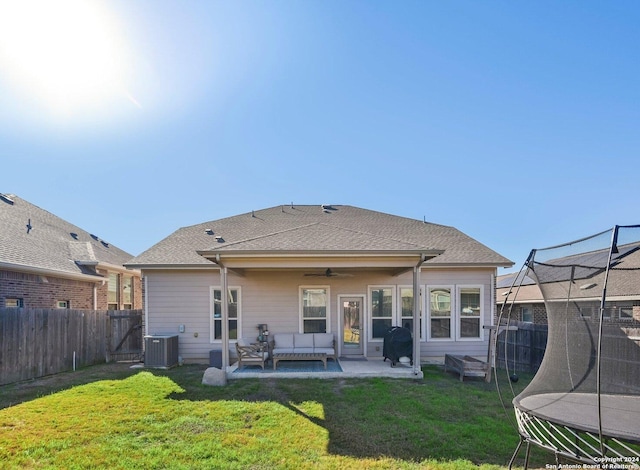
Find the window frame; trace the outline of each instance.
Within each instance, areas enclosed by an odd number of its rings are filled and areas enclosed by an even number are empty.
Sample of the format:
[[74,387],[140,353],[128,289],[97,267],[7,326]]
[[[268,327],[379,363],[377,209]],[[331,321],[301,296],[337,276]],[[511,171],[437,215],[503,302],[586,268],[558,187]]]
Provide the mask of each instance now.
[[[210,333],[209,340],[210,344],[218,344],[222,343],[222,338],[218,339],[215,338],[215,328],[216,322],[222,323],[222,318],[218,319],[215,318],[215,292],[219,291],[221,296],[222,290],[222,286],[210,286],[209,312],[210,326]],[[240,286],[228,286],[228,291],[237,291],[237,315],[235,319],[237,326],[236,328],[237,332],[237,338],[229,338],[229,342],[236,342],[238,338],[242,338],[242,295]],[[227,318],[227,322],[232,321],[231,317]],[[229,302],[232,298],[228,294]]]
[[[369,314],[368,325],[368,341],[373,342],[383,342],[385,337],[373,337],[374,329],[373,324],[374,320],[387,319],[388,317],[391,321],[391,326],[394,326],[394,323],[397,319],[397,307],[396,303],[397,289],[398,286],[394,285],[368,285],[367,305]],[[388,289],[391,291],[391,317],[374,316],[373,298],[372,296],[373,290]]]
[[70,301],[68,300],[59,300],[55,302],[57,303],[56,304],[55,308],[58,309],[70,309]]
[[[446,284],[441,285],[437,284],[433,285],[425,285],[424,308],[427,319],[426,324],[428,341],[440,342],[455,341],[457,337],[457,324],[455,312],[456,312],[456,288],[454,285]],[[434,317],[437,318],[449,318],[450,322],[450,337],[433,337],[431,323],[432,318],[431,311],[431,294],[432,290],[441,290],[444,289],[448,289],[450,297],[449,317]]]
[[[24,308],[24,298],[10,297],[8,297],[4,299],[4,307],[7,308]],[[16,305],[7,305],[8,300],[9,301],[15,301]]]
[[[413,311],[410,316],[404,316],[403,311],[402,298],[403,300],[402,292],[404,288],[413,292],[413,286],[409,285],[398,285],[397,288],[398,292],[397,299],[398,304],[397,308],[398,324],[404,327],[404,320],[409,319],[413,320]],[[423,286],[419,286],[419,296],[418,300],[419,304],[419,316],[418,314],[420,340],[421,342],[425,340],[425,322],[423,316],[424,309],[421,301],[423,290]],[[413,328],[410,329],[413,335]],[[415,296],[413,296],[415,302]]]
[[[618,319],[623,322],[630,322],[634,321],[633,312],[633,305],[622,305],[618,307]],[[629,312],[629,315],[624,314],[626,315],[623,316],[623,310]]]
[[[456,286],[456,311],[455,309],[456,317],[456,341],[484,341],[484,316],[485,312],[484,299],[484,285],[478,284],[462,284]],[[479,312],[478,316],[472,315],[462,315],[462,302],[461,297],[463,289],[479,289]],[[462,329],[461,326],[461,322],[463,318],[479,318],[478,332],[478,336],[470,337],[462,337],[461,334]]]
[[325,333],[331,333],[331,308],[330,285],[301,285],[298,290],[299,306],[299,311],[298,316],[299,322],[298,329],[299,333],[304,333],[304,325],[305,319],[310,320],[318,320],[323,317],[304,317],[304,292],[307,290],[325,290],[325,314],[324,318],[325,324]]
[[[108,272],[107,293],[107,310],[112,311],[119,310],[120,304],[119,305],[120,299],[120,286],[121,282],[119,273],[113,272]],[[112,291],[111,288],[112,281],[112,277],[115,277],[115,303],[110,301],[109,296]],[[111,307],[115,306],[115,308]]]
[[[520,307],[521,311],[521,321],[525,323],[535,323],[534,310],[532,305],[523,305]],[[530,316],[530,320],[525,319],[525,313]]]
[[[134,276],[127,274],[123,274],[121,283],[122,285],[122,310],[132,310],[134,305],[134,292],[133,288],[134,284]],[[129,295],[128,302],[126,300],[126,295]],[[124,292],[128,289],[128,293]]]

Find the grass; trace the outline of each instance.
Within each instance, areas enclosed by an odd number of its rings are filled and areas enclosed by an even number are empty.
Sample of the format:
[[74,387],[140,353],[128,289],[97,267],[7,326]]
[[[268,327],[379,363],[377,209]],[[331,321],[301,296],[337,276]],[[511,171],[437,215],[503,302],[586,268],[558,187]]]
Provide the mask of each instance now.
[[[202,386],[203,366],[185,366],[166,371],[133,370],[122,364],[110,364],[24,383],[0,387],[0,468],[70,468],[151,469],[155,468],[304,469],[318,468],[337,469],[435,469],[500,468],[506,466],[519,438],[500,402],[495,385],[468,379],[464,382],[434,366],[424,368],[425,379],[421,381],[393,379],[248,379],[231,381],[226,387]],[[541,466],[550,461],[550,456],[533,452],[533,465]],[[521,389],[527,380],[521,380],[517,385]]]

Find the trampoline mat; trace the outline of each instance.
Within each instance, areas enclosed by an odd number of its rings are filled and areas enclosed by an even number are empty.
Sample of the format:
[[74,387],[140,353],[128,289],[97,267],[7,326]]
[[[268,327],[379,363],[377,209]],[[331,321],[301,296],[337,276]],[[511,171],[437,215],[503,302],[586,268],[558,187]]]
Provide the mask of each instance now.
[[[598,419],[597,394],[591,393],[545,393],[514,399],[514,405],[520,409],[538,418],[554,423],[567,426],[579,430],[599,434]],[[640,396],[634,395],[601,395],[602,433],[606,436],[640,444]]]

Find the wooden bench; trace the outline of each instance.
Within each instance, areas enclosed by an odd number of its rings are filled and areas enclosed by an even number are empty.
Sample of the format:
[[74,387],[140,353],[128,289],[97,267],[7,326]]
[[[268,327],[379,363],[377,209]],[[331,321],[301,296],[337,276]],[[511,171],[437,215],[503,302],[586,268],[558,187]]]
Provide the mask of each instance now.
[[272,358],[273,362],[273,369],[276,370],[277,363],[281,360],[306,361],[315,360],[322,360],[325,370],[327,369],[327,353],[275,353]]
[[465,376],[481,377],[486,378],[490,368],[489,364],[487,362],[479,360],[471,356],[465,356],[449,354],[445,354],[445,360],[444,369],[446,373],[448,369],[450,369],[460,374],[460,381],[463,381]]

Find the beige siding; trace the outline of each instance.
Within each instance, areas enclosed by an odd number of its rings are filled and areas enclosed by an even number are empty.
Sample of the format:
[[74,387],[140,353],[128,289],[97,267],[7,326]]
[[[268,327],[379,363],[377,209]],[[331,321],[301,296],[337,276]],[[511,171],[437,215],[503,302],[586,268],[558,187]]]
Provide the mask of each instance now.
[[[369,286],[412,286],[412,271],[407,272],[399,276],[392,276],[382,271],[356,272],[350,277],[309,277],[304,275],[306,271],[269,271],[247,270],[242,277],[229,272],[228,286],[241,289],[241,336],[252,338],[257,336],[257,324],[267,323],[272,335],[281,332],[300,332],[299,303],[300,286],[328,286],[330,294],[330,313],[329,330],[335,334],[338,342],[338,325],[339,317],[338,296],[361,295],[365,297],[365,316],[369,315],[368,296]],[[220,343],[210,340],[210,286],[220,286],[220,277],[218,271],[152,271],[146,272],[148,293],[148,334],[180,334],[180,355],[187,361],[208,361],[210,349],[220,349]],[[422,270],[421,285],[484,285],[484,324],[490,324],[493,308],[491,304],[491,276],[496,271],[492,269],[476,270],[450,269],[446,270]],[[469,341],[421,342],[421,358],[428,361],[439,360],[446,353],[467,354],[481,357],[486,356],[488,337],[487,333],[483,341]],[[367,356],[382,356],[382,341],[368,341],[366,351]],[[369,333],[366,320],[363,324],[363,338]],[[179,333],[180,324],[185,325],[185,333]]]
[[[219,272],[213,271],[154,271],[146,272],[148,294],[148,317],[147,334],[179,334],[179,354],[186,360],[207,359],[211,345],[209,341],[210,332],[209,309],[209,295],[210,285],[219,284]],[[185,333],[179,333],[179,328],[181,324],[185,325]]]

